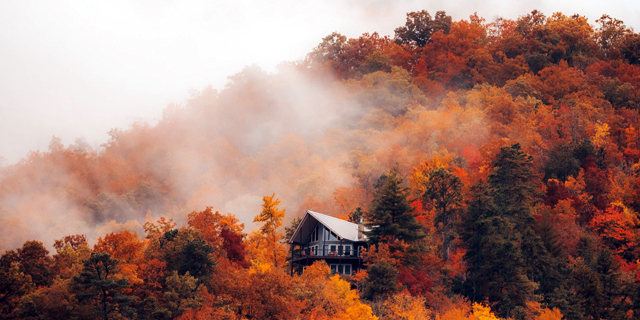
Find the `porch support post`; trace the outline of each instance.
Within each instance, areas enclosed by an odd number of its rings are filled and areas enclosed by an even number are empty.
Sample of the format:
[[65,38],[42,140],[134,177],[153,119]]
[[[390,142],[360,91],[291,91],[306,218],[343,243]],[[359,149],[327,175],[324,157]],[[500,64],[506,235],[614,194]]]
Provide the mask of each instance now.
[[294,250],[293,250],[295,243],[292,242],[290,246],[291,249],[290,250],[291,255],[290,262],[290,275],[293,276],[293,268]]

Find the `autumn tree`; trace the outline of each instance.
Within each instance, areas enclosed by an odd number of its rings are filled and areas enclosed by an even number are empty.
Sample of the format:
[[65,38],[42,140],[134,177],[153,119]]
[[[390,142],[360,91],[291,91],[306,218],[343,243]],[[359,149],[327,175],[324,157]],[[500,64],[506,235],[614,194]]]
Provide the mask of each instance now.
[[449,172],[445,168],[440,168],[429,173],[425,192],[422,196],[424,201],[433,205],[436,211],[435,223],[440,223],[443,244],[442,253],[444,261],[448,261],[452,237],[451,230],[451,225],[455,220],[461,208],[462,202],[462,183],[460,178]]
[[277,253],[278,239],[277,228],[282,225],[282,221],[285,215],[285,211],[277,208],[280,203],[279,199],[274,200],[275,192],[271,197],[267,196],[263,197],[262,212],[254,218],[253,222],[262,222],[263,224],[260,229],[261,233],[266,237],[272,239],[274,262],[275,267],[278,267],[277,259]]

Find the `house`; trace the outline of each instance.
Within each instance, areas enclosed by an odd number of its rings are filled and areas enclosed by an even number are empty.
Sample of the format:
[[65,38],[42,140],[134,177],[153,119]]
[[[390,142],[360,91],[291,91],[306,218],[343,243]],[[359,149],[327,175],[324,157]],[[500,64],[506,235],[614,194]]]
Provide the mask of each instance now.
[[361,255],[362,249],[368,247],[363,231],[362,223],[354,223],[316,212],[307,210],[289,242],[291,246],[291,273],[293,274],[294,266],[301,270],[319,260],[324,260],[330,267],[332,272],[346,275],[350,275],[362,268],[362,259]]

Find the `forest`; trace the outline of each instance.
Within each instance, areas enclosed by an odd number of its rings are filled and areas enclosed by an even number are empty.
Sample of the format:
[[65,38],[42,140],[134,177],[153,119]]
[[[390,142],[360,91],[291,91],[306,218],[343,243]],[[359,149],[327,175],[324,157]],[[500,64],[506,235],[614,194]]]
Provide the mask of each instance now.
[[[546,14],[535,10],[514,20],[499,18],[489,22],[477,14],[456,22],[444,12],[411,11],[392,37],[369,32],[353,39],[336,32],[327,36],[301,61],[282,63],[273,74],[252,65],[230,77],[225,88],[194,91],[185,103],[168,105],[157,124],[137,123],[109,132],[110,139],[96,149],[80,138],[67,146],[54,135],[47,151],[32,151],[17,163],[0,167],[0,319],[516,319],[521,320],[582,319],[640,319],[640,35],[606,14],[592,21],[582,15]],[[363,218],[370,247],[363,255],[366,268],[350,275],[332,274],[328,265],[319,261],[298,274],[290,275],[289,240],[306,209],[353,221]]]

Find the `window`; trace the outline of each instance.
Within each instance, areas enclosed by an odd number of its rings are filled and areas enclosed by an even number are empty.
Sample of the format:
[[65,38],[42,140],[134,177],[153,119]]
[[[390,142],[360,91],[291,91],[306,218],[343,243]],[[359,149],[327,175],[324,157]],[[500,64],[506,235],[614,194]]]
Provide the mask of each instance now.
[[343,254],[343,246],[341,245],[339,246],[338,247],[338,255],[342,256]]
[[344,248],[344,255],[349,256],[351,255],[351,245],[345,245]]
[[332,252],[336,252],[336,245],[331,245],[330,248],[331,253]]
[[330,240],[336,241],[337,239],[337,237],[335,233],[331,232],[330,235],[331,236]]
[[324,239],[326,240],[330,240],[330,231],[328,229],[324,228],[323,227],[325,236]]
[[331,264],[330,266],[331,272],[332,274],[336,274],[351,275],[352,271],[352,266],[349,264]]

